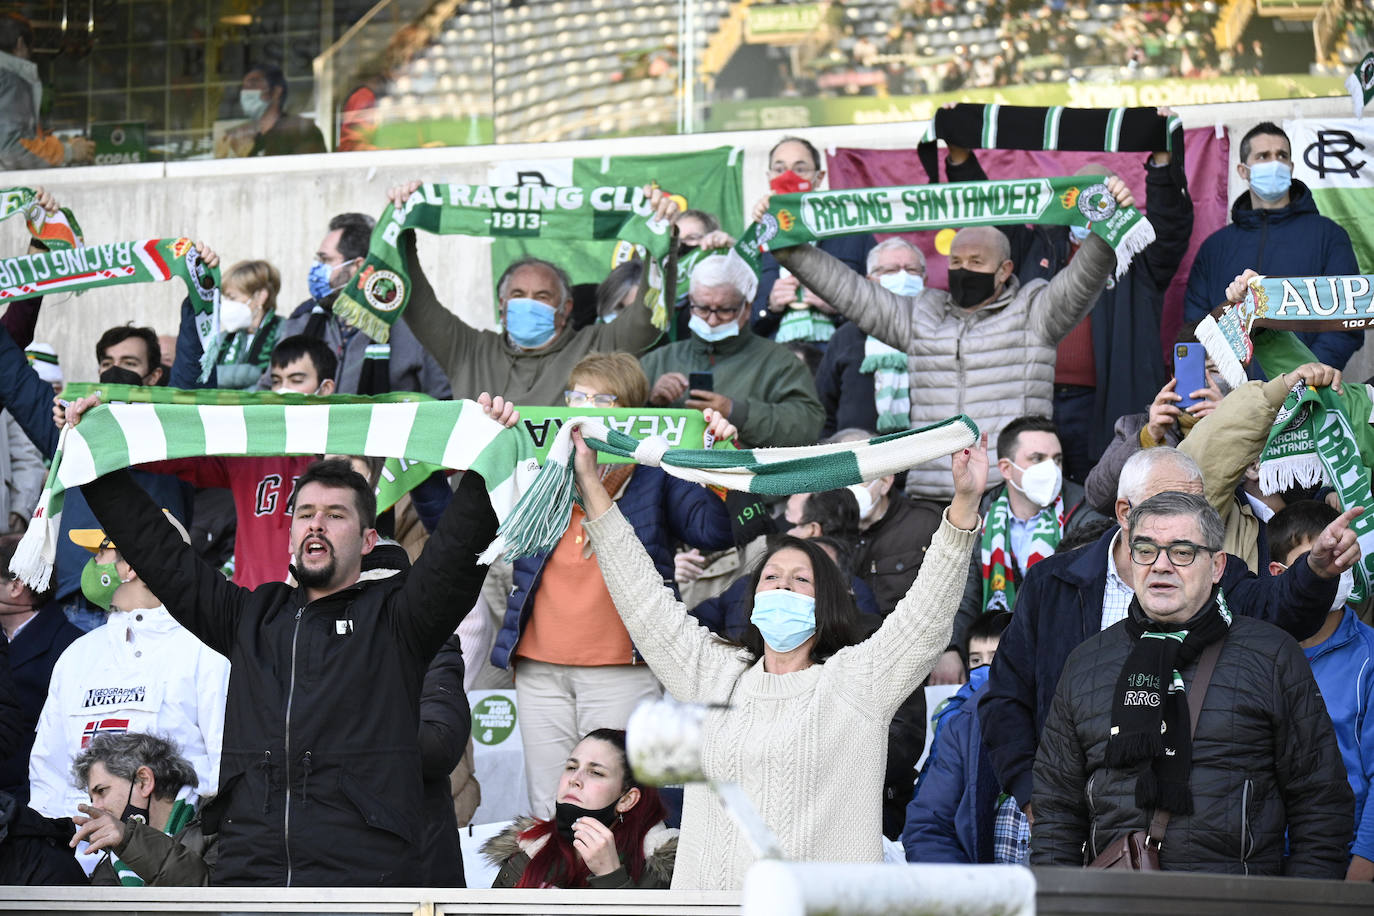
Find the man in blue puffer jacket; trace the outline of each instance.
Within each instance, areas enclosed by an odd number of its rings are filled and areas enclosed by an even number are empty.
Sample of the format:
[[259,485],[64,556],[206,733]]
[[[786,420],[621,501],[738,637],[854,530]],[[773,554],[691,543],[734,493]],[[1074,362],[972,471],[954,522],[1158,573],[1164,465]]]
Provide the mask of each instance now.
[[[1233,203],[1231,224],[1213,233],[1201,244],[1191,270],[1186,291],[1184,320],[1195,323],[1228,300],[1224,292],[1229,283],[1247,268],[1272,276],[1334,276],[1360,273],[1348,234],[1337,223],[1319,213],[1311,191],[1303,182],[1292,179],[1291,144],[1285,132],[1270,121],[1257,124],[1242,139],[1239,152],[1238,174],[1249,183],[1250,189]],[[1298,334],[1321,362],[1342,369],[1363,341],[1363,332],[1331,331]]]

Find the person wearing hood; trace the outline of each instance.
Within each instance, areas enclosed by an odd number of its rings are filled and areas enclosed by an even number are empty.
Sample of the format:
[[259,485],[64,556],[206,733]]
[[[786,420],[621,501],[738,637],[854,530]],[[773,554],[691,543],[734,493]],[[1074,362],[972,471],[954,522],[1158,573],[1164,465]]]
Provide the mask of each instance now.
[[[194,789],[200,796],[212,796],[217,788],[229,663],[177,622],[102,529],[80,529],[69,532],[70,540],[91,553],[81,575],[82,591],[90,603],[107,611],[108,623],[80,637],[65,650],[54,666],[47,699],[40,715],[29,763],[31,806],[45,816],[71,817],[88,798],[71,782],[71,764],[96,735],[146,731],[174,738],[196,773]],[[188,532],[164,509],[163,517],[184,543],[190,544]]]
[[[753,298],[758,280],[739,255],[732,251],[700,259],[691,274],[688,301],[691,336],[645,354],[640,361],[652,385],[648,400],[653,406],[715,410],[738,428],[740,441],[750,447],[800,446],[814,444],[824,421],[824,413],[810,370],[785,347],[755,333],[750,326],[749,304]],[[689,376],[711,374],[711,388],[692,387]]]
[[31,24],[19,13],[7,11],[0,15],[0,168],[11,170],[39,169],[91,162],[95,148],[94,142],[85,137],[75,137],[65,141],[40,129],[39,118],[43,92],[36,65],[32,59],[36,39]]
[[[1112,247],[1091,233],[1068,265],[1051,280],[1019,281],[1008,237],[996,228],[983,226],[961,228],[952,239],[949,255],[949,288],[895,291],[865,279],[816,246],[806,244],[773,250],[780,264],[869,335],[908,355],[910,427],[924,427],[962,412],[984,429],[1000,429],[1017,416],[1052,414],[1056,347],[1094,306],[1117,265]],[[905,486],[910,496],[940,505],[952,496],[948,458],[911,469]],[[1136,200],[1118,176],[1104,182],[1120,207],[1133,207]],[[767,195],[756,204],[752,215],[755,222],[767,212]],[[996,486],[1002,479],[995,466],[988,482]]]
[[[1227,304],[1227,286],[1248,267],[1270,276],[1335,276],[1360,274],[1350,237],[1336,222],[1319,214],[1312,192],[1303,182],[1293,179],[1291,142],[1285,132],[1272,122],[1261,122],[1244,135],[1240,145],[1237,172],[1250,188],[1234,201],[1231,213],[1232,223],[1209,236],[1198,249],[1187,284],[1184,308],[1184,321],[1198,322],[1214,309]],[[1365,338],[1362,331],[1306,332],[1298,335],[1320,362],[1342,370]]]
[[499,870],[493,888],[526,888],[661,889],[670,886],[679,834],[664,823],[667,812],[656,789],[636,782],[628,763],[624,730],[601,728],[589,732],[570,752],[558,780],[555,815],[552,819],[517,818],[512,825],[483,844],[482,853]]
[[[563,406],[564,384],[574,366],[590,353],[622,351],[638,355],[654,344],[661,336],[644,301],[649,277],[643,272],[634,304],[621,309],[611,323],[600,321],[577,330],[572,324],[573,287],[566,271],[555,263],[527,256],[507,266],[497,281],[498,330],[478,330],[441,305],[418,260],[413,233],[403,235],[406,260],[410,266],[411,298],[394,331],[406,326],[446,371],[454,399],[471,398],[483,390],[500,390],[512,403],[545,406]],[[655,219],[673,221],[679,207],[667,190],[645,187],[643,200]],[[421,184],[417,181],[391,188],[388,201],[400,208]],[[666,275],[673,278],[677,270],[675,253],[669,256]],[[665,302],[673,290],[665,289]]]

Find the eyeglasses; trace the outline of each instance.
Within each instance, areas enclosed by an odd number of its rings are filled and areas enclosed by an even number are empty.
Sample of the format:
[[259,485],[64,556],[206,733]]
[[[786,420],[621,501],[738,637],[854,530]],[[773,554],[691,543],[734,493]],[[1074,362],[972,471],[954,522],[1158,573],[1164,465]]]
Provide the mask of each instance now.
[[704,319],[708,319],[714,316],[723,320],[728,321],[737,317],[742,309],[743,305],[711,308],[691,303],[690,308],[692,313]]
[[769,170],[770,174],[776,177],[784,174],[788,171],[792,171],[801,178],[808,179],[817,173],[818,169],[807,166],[795,167],[782,164],[775,164]]
[[564,390],[565,404],[570,407],[578,407],[593,406],[601,408],[609,408],[614,406],[618,396],[611,394],[588,394],[583,392],[571,390]]
[[1137,540],[1130,544],[1131,559],[1135,564],[1143,566],[1153,566],[1162,552],[1166,554],[1171,564],[1176,567],[1181,568],[1192,565],[1201,551],[1216,553],[1218,549],[1183,541],[1177,541],[1162,547],[1147,540]]

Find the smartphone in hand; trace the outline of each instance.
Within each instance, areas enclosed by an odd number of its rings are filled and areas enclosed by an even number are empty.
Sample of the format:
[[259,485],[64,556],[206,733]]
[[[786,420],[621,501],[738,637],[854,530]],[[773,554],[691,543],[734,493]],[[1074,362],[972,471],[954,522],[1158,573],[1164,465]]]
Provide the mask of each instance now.
[[1199,402],[1200,399],[1190,397],[1191,393],[1209,387],[1206,372],[1206,351],[1202,344],[1195,342],[1174,344],[1174,375],[1177,380],[1175,391],[1182,399],[1175,404],[1181,410]]
[[689,382],[688,386],[689,390],[694,390],[713,391],[713,372],[693,372],[689,374]]

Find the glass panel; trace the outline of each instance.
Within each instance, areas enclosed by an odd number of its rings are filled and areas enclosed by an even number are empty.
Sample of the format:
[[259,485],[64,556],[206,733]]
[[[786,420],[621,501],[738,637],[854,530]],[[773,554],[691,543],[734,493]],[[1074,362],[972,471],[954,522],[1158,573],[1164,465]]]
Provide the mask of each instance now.
[[114,0],[69,6],[66,23],[50,2],[18,4],[36,25],[36,59],[47,100],[44,128],[84,132],[92,124],[147,117],[148,138],[186,155],[211,155],[217,139],[237,128],[239,144],[220,144],[220,153],[249,152],[258,129],[242,106],[240,90],[249,67],[280,67],[282,75],[249,95],[271,100],[286,86],[285,112],[315,122],[331,150],[527,142],[736,129],[785,129],[926,119],[946,100],[1091,107],[1177,105],[1224,101],[1343,95],[1342,80],[1370,46],[1374,12],[1365,4],[1195,2],[1118,3],[1101,0],[862,0],[739,4],[728,0],[226,0]]

